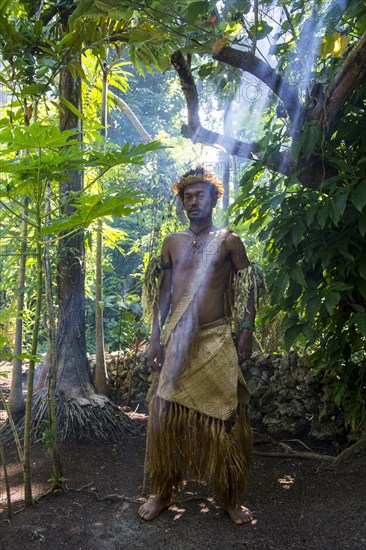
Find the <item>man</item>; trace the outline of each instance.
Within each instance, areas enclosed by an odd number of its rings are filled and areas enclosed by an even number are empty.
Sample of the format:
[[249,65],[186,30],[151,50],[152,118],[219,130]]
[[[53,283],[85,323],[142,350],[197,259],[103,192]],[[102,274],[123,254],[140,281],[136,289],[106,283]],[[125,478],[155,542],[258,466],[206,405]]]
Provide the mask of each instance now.
[[[172,188],[179,195],[190,223],[188,230],[169,235],[163,242],[160,265],[154,272],[159,278],[154,292],[152,282],[146,292],[154,299],[152,335],[147,356],[148,366],[158,373],[150,404],[147,450],[147,468],[151,478],[152,491],[158,493],[139,509],[139,515],[145,520],[152,520],[165,508],[170,505],[173,491],[180,488],[189,469],[198,480],[208,476],[217,497],[221,499],[232,521],[237,524],[249,523],[253,516],[248,509],[238,504],[238,497],[245,484],[251,457],[252,434],[249,422],[249,398],[238,364],[251,356],[255,313],[255,282],[244,246],[238,236],[231,231],[219,230],[212,223],[213,209],[223,192],[223,186],[214,175],[202,168],[188,171]],[[235,349],[231,333],[231,321],[229,317],[233,312],[240,325]],[[233,275],[237,280],[238,295],[236,309],[232,307]],[[163,331],[163,346],[161,330],[169,314],[169,320]]]

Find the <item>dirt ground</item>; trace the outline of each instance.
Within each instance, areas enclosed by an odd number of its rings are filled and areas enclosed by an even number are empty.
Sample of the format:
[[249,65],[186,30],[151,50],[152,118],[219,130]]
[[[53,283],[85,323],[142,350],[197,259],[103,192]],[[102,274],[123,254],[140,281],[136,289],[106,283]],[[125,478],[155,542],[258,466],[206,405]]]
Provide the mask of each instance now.
[[[141,424],[141,434],[115,444],[70,443],[61,445],[61,457],[68,490],[57,494],[50,494],[39,499],[32,507],[15,514],[12,522],[7,522],[4,510],[0,518],[0,546],[2,550],[44,549],[99,550],[149,549],[158,550],[169,547],[174,550],[237,550],[241,549],[262,550],[283,550],[287,549],[310,550],[364,550],[366,546],[366,465],[365,457],[357,459],[340,471],[330,470],[329,463],[316,460],[271,457],[255,454],[249,482],[243,503],[254,512],[255,519],[250,525],[238,526],[232,524],[224,511],[214,500],[208,486],[187,483],[185,490],[177,496],[173,505],[152,522],[144,522],[136,513],[142,501],[142,492],[146,418],[142,416],[135,421]],[[48,458],[41,446],[34,446],[32,458],[34,491],[38,495],[47,490],[47,480],[51,471]],[[7,458],[14,503],[21,494],[16,485],[19,468]],[[263,447],[255,445],[256,452],[263,452]]]

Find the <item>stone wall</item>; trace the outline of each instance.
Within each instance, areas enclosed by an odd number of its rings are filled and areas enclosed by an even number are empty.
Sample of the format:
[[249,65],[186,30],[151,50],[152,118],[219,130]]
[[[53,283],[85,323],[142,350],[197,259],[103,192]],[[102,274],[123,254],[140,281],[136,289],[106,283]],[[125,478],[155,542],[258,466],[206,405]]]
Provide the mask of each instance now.
[[320,376],[314,376],[306,364],[305,359],[299,356],[295,352],[291,352],[283,357],[269,354],[257,354],[243,364],[242,369],[248,389],[252,396],[251,406],[253,426],[261,432],[266,432],[275,437],[281,437],[291,435],[296,437],[305,436],[316,440],[334,443],[345,436],[344,420],[342,411],[331,401],[332,389],[323,385]]
[[[132,403],[141,403],[145,402],[148,389],[150,385],[151,375],[144,359],[144,349],[140,348],[135,356],[135,352],[130,350],[123,350],[106,354],[106,365],[111,387],[111,398],[119,405],[129,405]],[[90,362],[91,368],[93,373],[95,366],[95,356],[90,356]]]
[[[249,391],[252,396],[251,407],[252,425],[259,431],[275,437],[305,437],[315,440],[334,443],[346,435],[342,411],[335,406],[331,399],[332,389],[323,385],[319,376],[315,377],[308,368],[304,359],[293,352],[284,356],[259,353],[253,355],[251,359],[245,362],[242,367]],[[150,384],[151,376],[146,366],[143,354],[144,350],[139,349],[135,359],[133,351],[112,352],[106,356],[107,367],[112,387],[112,397],[119,405],[132,405],[144,402]]]

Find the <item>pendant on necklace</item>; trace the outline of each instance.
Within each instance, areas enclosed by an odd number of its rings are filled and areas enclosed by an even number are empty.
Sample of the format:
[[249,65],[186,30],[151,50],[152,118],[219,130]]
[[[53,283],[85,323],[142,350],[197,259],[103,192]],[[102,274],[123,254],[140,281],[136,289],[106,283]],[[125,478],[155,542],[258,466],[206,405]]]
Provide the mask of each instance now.
[[208,229],[213,225],[211,223],[210,225],[206,227],[200,231],[196,234],[190,227],[189,230],[193,235],[193,239],[191,242],[193,248],[197,251],[200,249],[202,245],[201,244],[198,240],[198,235],[199,235]]

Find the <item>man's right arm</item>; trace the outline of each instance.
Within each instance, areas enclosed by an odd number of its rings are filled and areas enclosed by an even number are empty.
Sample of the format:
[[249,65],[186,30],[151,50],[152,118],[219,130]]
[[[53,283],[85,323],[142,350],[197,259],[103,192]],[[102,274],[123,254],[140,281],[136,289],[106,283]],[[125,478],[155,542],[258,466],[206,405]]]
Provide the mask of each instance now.
[[163,275],[159,292],[159,303],[154,306],[151,338],[147,355],[147,363],[149,367],[155,370],[160,370],[164,357],[164,351],[160,341],[161,329],[168,315],[170,309],[171,301],[172,271],[172,261],[169,248],[169,236],[164,241],[161,254],[161,259],[163,271]]

